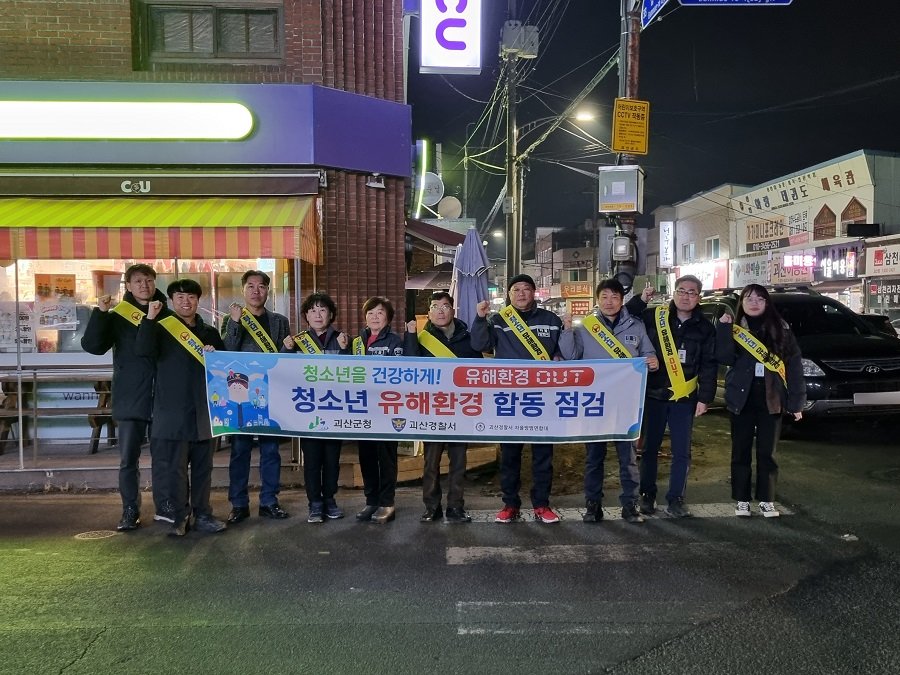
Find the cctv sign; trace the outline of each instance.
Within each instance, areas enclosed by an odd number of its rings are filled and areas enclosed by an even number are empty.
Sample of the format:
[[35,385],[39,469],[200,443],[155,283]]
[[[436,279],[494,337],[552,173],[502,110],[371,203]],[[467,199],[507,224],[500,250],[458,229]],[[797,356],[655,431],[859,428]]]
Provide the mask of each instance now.
[[421,33],[420,72],[431,74],[479,74],[481,69],[481,0],[421,0]]

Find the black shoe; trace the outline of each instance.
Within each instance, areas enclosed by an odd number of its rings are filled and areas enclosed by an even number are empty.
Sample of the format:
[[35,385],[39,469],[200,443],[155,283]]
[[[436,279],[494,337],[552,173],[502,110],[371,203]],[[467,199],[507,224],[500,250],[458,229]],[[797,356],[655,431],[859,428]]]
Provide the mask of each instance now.
[[227,523],[232,524],[237,524],[250,517],[250,512],[249,507],[233,507],[227,519]]
[[184,537],[190,528],[189,523],[189,517],[185,517],[181,519],[176,521],[169,533],[169,536],[178,537]]
[[324,509],[325,515],[328,519],[340,519],[344,517],[344,511],[338,506],[334,500],[326,501]]
[[196,516],[193,527],[197,531],[209,534],[218,533],[224,531],[227,527],[225,523],[215,518],[210,514]]
[[601,522],[604,516],[601,503],[597,501],[588,500],[586,503],[586,510],[583,516],[583,522],[588,523]]
[[684,506],[683,499],[677,499],[670,502],[666,510],[666,513],[671,516],[677,518],[691,517],[693,514]]
[[117,526],[117,531],[131,531],[137,529],[140,523],[139,510],[134,506],[126,506],[123,510],[122,517]]
[[374,505],[366,505],[361,511],[356,514],[356,519],[360,521],[370,521],[373,514],[377,511],[378,507]]
[[651,515],[656,512],[656,504],[655,495],[642,494],[640,498],[640,511],[642,514]]
[[289,514],[282,509],[277,503],[267,506],[260,505],[258,513],[259,517],[264,517],[272,519],[285,519],[289,517]]
[[384,524],[393,521],[395,518],[395,506],[380,506],[371,517],[371,521],[380,524]]
[[324,514],[323,505],[321,502],[318,502],[310,504],[307,522],[310,523],[324,523]]
[[154,516],[154,521],[170,523],[174,524],[176,519],[176,514],[174,506],[170,501],[164,501],[157,509],[156,513]]
[[636,503],[632,503],[622,508],[622,514],[621,512],[622,519],[629,523],[639,524],[645,522],[645,520],[639,511]]
[[472,518],[462,507],[448,507],[446,511],[446,520],[451,523],[471,522]]
[[[440,521],[443,517],[443,512],[440,505],[434,508],[428,506],[420,518],[420,522],[429,522]],[[448,514],[450,510],[448,507]]]

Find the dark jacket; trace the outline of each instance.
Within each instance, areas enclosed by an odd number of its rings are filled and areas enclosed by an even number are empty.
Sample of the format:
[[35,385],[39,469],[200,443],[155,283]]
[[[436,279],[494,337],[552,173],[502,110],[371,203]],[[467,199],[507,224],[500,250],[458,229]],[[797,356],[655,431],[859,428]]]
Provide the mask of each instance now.
[[[533,360],[533,356],[522,343],[499,314],[494,314],[488,317],[476,317],[471,327],[471,342],[474,349],[484,352],[494,351],[495,358],[504,359],[520,359]],[[517,312],[538,338],[552,360],[560,355],[558,346],[562,325],[560,318],[550,311],[538,307],[534,304],[529,310]]]
[[[204,367],[163,327],[159,325],[159,320],[174,313],[165,311],[154,320],[144,319],[138,328],[135,349],[138,354],[156,359],[156,378],[153,409],[152,437],[160,439],[194,441],[212,438],[206,390],[206,375]],[[224,343],[215,328],[204,323],[198,313],[195,326],[190,329],[204,345],[211,345],[220,351],[224,349]]]
[[[612,330],[613,336],[618,339],[629,352],[633,358],[651,356],[656,355],[652,344],[647,335],[646,328],[640,318],[632,316],[624,306],[620,311],[615,326]],[[564,359],[568,360],[591,359],[607,359],[614,358],[590,334],[587,328],[583,324],[574,328],[563,331],[560,338],[560,351]],[[592,315],[609,327],[598,308]]]
[[371,346],[366,346],[371,333],[370,329],[364,327],[359,336],[363,341],[366,355],[391,356],[417,356],[419,352],[416,334],[406,332],[402,338],[392,331],[389,325],[383,328]]
[[[709,405],[714,399],[716,391],[718,365],[715,357],[716,331],[712,323],[704,317],[699,306],[695,307],[690,318],[683,322],[679,320],[674,302],[670,302],[668,320],[671,335],[676,349],[685,351],[685,359],[682,365],[685,379],[699,378],[697,387],[689,398]],[[660,360],[660,369],[648,374],[647,397],[659,400],[669,400],[672,392],[669,388],[671,384],[665,365],[664,356],[655,322],[655,308],[648,308],[638,295],[629,302],[629,308],[640,311],[649,337]]]
[[[739,414],[746,404],[755,375],[755,367],[758,362],[750,353],[735,342],[732,335],[732,325],[719,322],[716,327],[716,357],[719,362],[730,367],[726,375],[725,399],[727,409],[734,414]],[[779,375],[767,369],[765,371],[765,382],[767,406],[771,414],[801,412],[806,402],[806,391],[800,350],[788,325],[784,325],[788,347],[783,358],[787,383],[786,389]]]
[[[471,344],[471,337],[467,325],[459,319],[454,318],[454,332],[448,341],[445,332],[431,324],[430,320],[426,322],[424,329],[446,346],[459,358],[482,358],[483,356],[481,352],[473,348]],[[434,355],[420,343],[419,346],[419,355],[426,357],[433,357]]]
[[[102,355],[113,349],[112,402],[112,417],[116,420],[149,420],[151,415],[155,361],[151,358],[135,353],[135,344],[138,328],[123,317],[111,311],[104,312],[94,307],[81,340],[81,347],[88,353]],[[137,302],[131,292],[126,292],[123,299],[146,313],[148,306]],[[167,298],[157,289],[153,299],[161,302],[165,305]]]
[[[232,321],[230,316],[226,316],[223,322],[221,334],[226,350],[231,351],[254,352],[262,352],[261,348],[243,325],[239,322]],[[277,351],[283,347],[283,340],[291,333],[288,319],[284,316],[266,309],[265,314],[268,324],[268,331],[269,335]]]
[[[343,349],[339,346],[337,338],[342,331],[329,326],[324,335],[324,340],[317,335],[314,330],[309,329],[305,331],[318,346],[324,354],[352,354],[352,341],[348,339],[348,344],[347,348]],[[280,351],[286,353],[296,353],[300,351],[295,339],[295,345],[293,349],[288,349],[282,345]]]

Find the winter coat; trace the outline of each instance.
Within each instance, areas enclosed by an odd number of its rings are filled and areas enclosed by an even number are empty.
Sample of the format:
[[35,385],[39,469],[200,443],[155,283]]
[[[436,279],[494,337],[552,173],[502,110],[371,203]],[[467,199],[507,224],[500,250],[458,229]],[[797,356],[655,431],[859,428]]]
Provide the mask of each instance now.
[[[483,352],[494,352],[495,358],[502,359],[519,359],[534,360],[534,357],[499,314],[494,314],[488,317],[475,317],[471,327],[471,344],[474,349]],[[551,359],[559,356],[559,341],[563,323],[557,315],[534,304],[530,309],[523,311],[515,310],[536,336]]]
[[[226,316],[223,323],[221,332],[226,351],[261,352],[263,351],[242,323],[232,321],[230,316]],[[283,341],[290,333],[289,321],[285,316],[265,309],[265,315],[268,322],[268,334],[277,350],[283,346]]]
[[[93,308],[81,341],[82,348],[89,354],[102,355],[113,349],[112,402],[112,416],[114,420],[149,420],[151,416],[155,364],[154,359],[136,354],[135,342],[139,328],[117,313]],[[148,306],[138,302],[130,292],[126,292],[123,299],[146,313]],[[153,299],[166,304],[167,297],[157,289]]]
[[[152,437],[161,439],[191,441],[206,440],[212,438],[206,390],[206,374],[204,366],[181,345],[158,321],[166,316],[178,316],[171,312],[163,312],[154,320],[144,319],[139,326],[134,350],[139,354],[156,360],[156,379],[154,395]],[[195,326],[189,328],[204,345],[211,345],[218,350],[223,350],[225,346],[219,334],[214,327],[205,324],[198,313]]]
[[[471,344],[471,337],[467,325],[459,319],[454,318],[454,331],[449,340],[444,332],[439,328],[433,326],[430,320],[426,322],[424,329],[436,338],[447,347],[459,358],[482,358],[483,356],[481,352],[474,349]],[[430,357],[435,356],[426,348],[420,342],[419,347],[419,356]]]
[[[733,340],[732,325],[720,322],[716,325],[716,358],[719,363],[729,366],[725,381],[725,400],[727,409],[734,414],[739,414],[746,405],[755,376],[757,359]],[[766,369],[764,374],[767,406],[770,414],[802,412],[806,401],[806,391],[800,350],[789,327],[785,322],[784,327],[787,344],[786,354],[782,356],[785,367],[787,383],[786,388],[779,374]],[[742,320],[744,329],[750,332],[745,320]]]
[[[564,359],[568,360],[589,359],[607,359],[614,358],[589,332],[583,324],[574,328],[563,331],[559,342],[560,351]],[[626,347],[633,357],[643,357],[656,355],[642,320],[632,316],[624,306],[620,311],[617,322],[611,333]],[[598,309],[593,315],[608,328]]]
[[[681,363],[686,381],[698,377],[697,388],[688,398],[708,405],[715,399],[718,364],[715,357],[716,331],[712,323],[704,317],[699,306],[694,308],[691,317],[684,321],[679,320],[674,302],[670,302],[668,320],[671,336],[676,350],[685,350],[685,360]],[[640,309],[647,306],[637,295],[628,303],[628,310],[634,308],[639,311],[645,325],[648,335],[661,362],[658,370],[648,374],[647,397],[659,400],[671,400],[671,382],[663,360],[663,350],[659,340],[655,317],[655,308]]]
[[[405,333],[402,338],[391,330],[389,325],[383,328],[371,346],[366,346],[365,355],[390,356],[416,356],[420,353],[415,333]],[[367,345],[371,332],[369,328],[364,328],[359,335],[365,345]],[[351,354],[352,352],[352,340],[351,342]]]

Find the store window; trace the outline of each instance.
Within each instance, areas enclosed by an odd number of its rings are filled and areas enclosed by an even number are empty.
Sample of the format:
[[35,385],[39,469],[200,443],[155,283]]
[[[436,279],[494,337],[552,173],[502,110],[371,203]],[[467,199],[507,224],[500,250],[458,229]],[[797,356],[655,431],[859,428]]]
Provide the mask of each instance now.
[[54,358],[54,364],[82,365],[84,353],[79,342],[99,295],[110,294],[114,302],[122,299],[124,291],[122,274],[127,267],[136,262],[149,263],[157,272],[156,286],[164,294],[169,283],[180,278],[195,279],[203,289],[198,309],[203,321],[219,328],[231,302],[244,303],[240,278],[246,270],[259,269],[269,274],[272,280],[267,307],[290,317],[287,262],[271,259],[227,260],[148,260],[103,259],[74,261],[48,260],[26,260],[0,267],[0,365],[14,364],[18,343],[22,354],[69,354]]
[[139,48],[139,67],[161,62],[210,61],[224,61],[236,63],[281,61],[283,54],[283,3],[264,2],[251,5],[237,2],[184,2],[171,0],[167,2],[141,2],[135,16],[135,34]]
[[588,269],[575,269],[568,271],[568,277],[567,281],[573,282],[577,282],[588,281]]

